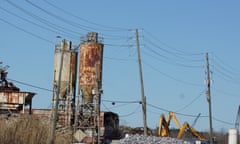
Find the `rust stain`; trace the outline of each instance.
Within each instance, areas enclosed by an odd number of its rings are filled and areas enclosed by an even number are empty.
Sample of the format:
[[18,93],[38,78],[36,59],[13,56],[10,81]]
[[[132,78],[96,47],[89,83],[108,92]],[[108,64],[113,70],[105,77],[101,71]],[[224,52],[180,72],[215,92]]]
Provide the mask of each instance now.
[[62,41],[61,45],[61,49],[57,49],[55,50],[54,65],[54,83],[57,83],[59,78],[59,74],[60,66],[62,58],[62,50],[64,50],[63,57],[63,64],[61,78],[60,94],[63,99],[66,98],[67,93],[73,93],[72,91],[76,84],[75,85],[76,81],[77,61],[77,52],[72,50],[71,51],[71,46],[70,42],[66,41]]
[[0,105],[1,103],[0,109],[12,109],[20,106],[21,108],[21,106],[30,104],[33,96],[36,94],[34,93],[28,92],[24,92],[8,91],[3,91],[5,92],[0,92]]
[[[97,43],[85,43],[80,45],[80,62],[79,73],[80,71],[79,80],[79,84],[80,88],[82,91],[84,99],[88,102],[91,102],[92,98],[92,90],[95,89],[96,89],[97,84],[96,77],[97,73],[96,75],[97,70],[96,65],[99,64],[100,66],[100,71],[102,71],[102,66],[103,48],[103,44]],[[102,77],[100,74],[100,81],[102,81]]]

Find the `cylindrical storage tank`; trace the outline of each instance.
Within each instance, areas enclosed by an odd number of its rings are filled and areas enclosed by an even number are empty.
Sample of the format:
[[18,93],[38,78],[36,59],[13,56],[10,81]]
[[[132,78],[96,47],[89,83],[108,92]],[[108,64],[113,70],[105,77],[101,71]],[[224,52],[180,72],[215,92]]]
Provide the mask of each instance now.
[[[70,95],[75,95],[76,87],[76,82],[77,64],[77,54],[78,54],[76,50],[72,50],[71,47],[71,42],[66,40],[63,40],[60,45],[60,47],[56,47],[55,49],[54,60],[54,84],[56,87],[60,78],[61,83],[60,88],[60,95],[62,99],[65,99],[68,93]],[[61,76],[59,79],[60,70],[62,68],[61,72]],[[61,64],[62,62],[62,66],[61,68]]]
[[237,129],[233,128],[231,129],[229,129],[228,142],[228,144],[237,144],[237,141],[238,137],[237,139],[238,134],[237,133]]
[[80,53],[79,80],[79,95],[81,90],[82,98],[84,103],[92,103],[93,99],[93,94],[97,89],[98,88],[96,87],[101,88],[102,76],[102,71],[103,51],[103,44],[98,42],[98,37],[97,33],[93,32],[89,32],[85,40],[80,44]]

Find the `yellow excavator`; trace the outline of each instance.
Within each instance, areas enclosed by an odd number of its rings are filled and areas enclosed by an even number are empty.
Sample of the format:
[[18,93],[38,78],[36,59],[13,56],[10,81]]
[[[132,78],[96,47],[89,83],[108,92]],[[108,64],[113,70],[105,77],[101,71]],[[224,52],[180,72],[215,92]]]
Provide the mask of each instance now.
[[186,122],[181,126],[181,129],[180,127],[179,132],[177,138],[181,139],[182,138],[184,134],[186,129],[189,130],[190,133],[199,140],[206,140],[206,139],[202,134],[197,131],[191,126]]
[[163,114],[160,116],[159,124],[158,133],[157,132],[158,136],[165,137],[171,137],[170,131],[169,128],[170,122],[172,118],[179,129],[181,128],[181,126],[179,122],[176,117],[175,113],[173,112],[169,112],[167,117],[166,120]]
[[199,140],[206,140],[206,139],[202,134],[197,131],[191,126],[186,122],[181,126],[174,113],[175,112],[169,112],[167,117],[166,120],[163,114],[160,117],[159,122],[159,126],[157,135],[161,137],[172,137],[169,129],[170,121],[172,119],[173,119],[179,130],[177,137],[177,138],[181,139],[183,136],[185,132],[185,130],[189,130],[190,133]]

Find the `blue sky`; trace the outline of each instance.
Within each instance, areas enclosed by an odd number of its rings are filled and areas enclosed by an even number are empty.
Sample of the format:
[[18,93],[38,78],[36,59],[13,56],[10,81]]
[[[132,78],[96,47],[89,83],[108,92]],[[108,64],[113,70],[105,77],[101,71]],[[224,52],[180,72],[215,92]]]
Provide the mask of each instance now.
[[[196,130],[208,130],[208,105],[205,92],[207,88],[204,84],[206,65],[205,54],[209,52],[209,58],[212,82],[211,93],[212,97],[213,125],[214,130],[227,130],[234,126],[240,99],[239,87],[240,81],[239,44],[240,34],[239,1],[230,1],[214,0],[192,1],[188,0],[176,1],[146,1],[128,0],[114,1],[109,0],[95,1],[91,0],[85,1],[74,0],[70,1],[20,0],[16,1],[10,0],[1,0],[0,5],[0,18],[1,32],[0,61],[10,66],[8,78],[42,88],[42,89],[14,82],[23,91],[30,91],[38,93],[33,100],[33,108],[51,108],[51,93],[53,77],[54,44],[64,39],[72,41],[73,45],[78,45],[81,38],[91,31],[98,32],[100,36],[104,38],[103,87],[102,103],[101,107],[103,111],[114,111],[120,115],[120,124],[136,127],[143,125],[141,107],[142,106],[134,101],[141,101],[141,93],[140,89],[136,47],[135,29],[139,29],[139,35],[143,73],[144,88],[147,101],[147,122],[149,127],[154,128],[158,125],[160,113],[167,115],[168,111],[175,111],[181,124],[186,121],[192,124],[197,115],[202,113],[195,126]],[[62,39],[56,38],[61,35]],[[111,105],[114,100],[115,105]],[[173,123],[171,127],[176,127]]]

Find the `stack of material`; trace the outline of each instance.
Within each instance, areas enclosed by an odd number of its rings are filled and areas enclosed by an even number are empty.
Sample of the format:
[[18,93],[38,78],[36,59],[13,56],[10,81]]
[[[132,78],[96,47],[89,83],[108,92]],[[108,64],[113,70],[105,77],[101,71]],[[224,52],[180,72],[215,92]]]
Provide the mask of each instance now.
[[126,137],[122,139],[118,142],[115,144],[191,144],[190,142],[174,138],[161,137],[151,136],[146,136],[140,135],[136,134],[138,135],[132,135],[128,137]]

